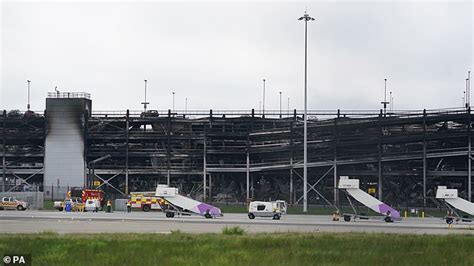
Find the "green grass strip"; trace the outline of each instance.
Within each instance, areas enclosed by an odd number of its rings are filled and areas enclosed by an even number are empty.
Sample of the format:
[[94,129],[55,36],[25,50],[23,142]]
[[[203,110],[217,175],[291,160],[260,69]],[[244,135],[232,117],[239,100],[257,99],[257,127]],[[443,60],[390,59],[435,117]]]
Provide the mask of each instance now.
[[293,233],[279,234],[246,234],[235,228],[228,228],[226,234],[188,234],[175,231],[170,234],[74,234],[60,235],[50,232],[34,234],[0,235],[0,254],[13,253],[32,253],[33,265],[474,265],[474,236],[464,235],[413,235],[345,233],[337,234],[324,233],[308,234]]

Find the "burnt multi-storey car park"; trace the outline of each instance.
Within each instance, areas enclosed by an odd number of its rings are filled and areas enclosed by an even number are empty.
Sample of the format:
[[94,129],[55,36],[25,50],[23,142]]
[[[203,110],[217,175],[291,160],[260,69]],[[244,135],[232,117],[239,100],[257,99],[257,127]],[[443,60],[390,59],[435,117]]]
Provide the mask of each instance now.
[[[293,204],[301,203],[303,191],[303,116],[301,111],[247,111],[146,111],[95,111],[89,106],[79,113],[80,119],[75,119],[83,141],[84,177],[76,182],[93,187],[98,185],[113,197],[121,197],[133,191],[152,191],[158,183],[180,187],[186,194],[212,202],[245,202],[249,199],[284,199]],[[308,117],[308,198],[310,204],[342,204],[346,198],[335,189],[339,176],[348,176],[361,179],[363,189],[372,191],[380,198],[394,206],[434,206],[433,198],[437,184],[459,189],[460,196],[470,200],[472,183],[469,170],[471,154],[471,109],[452,109],[383,112],[383,110],[367,111],[310,111]],[[61,179],[45,183],[45,142],[54,127],[48,118],[48,104],[45,112],[30,112],[4,111],[0,121],[2,136],[2,187],[5,191],[34,189],[35,185],[48,196],[48,187],[54,193],[56,186],[75,186]],[[85,94],[52,95],[47,99],[66,101],[89,96]],[[61,152],[68,152],[67,144]]]

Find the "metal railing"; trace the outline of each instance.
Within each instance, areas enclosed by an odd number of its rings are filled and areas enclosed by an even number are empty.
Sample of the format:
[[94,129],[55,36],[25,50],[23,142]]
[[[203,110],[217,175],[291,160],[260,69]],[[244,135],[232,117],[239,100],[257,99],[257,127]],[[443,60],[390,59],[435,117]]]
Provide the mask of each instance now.
[[[129,114],[131,118],[149,119],[171,117],[177,119],[195,119],[212,117],[217,118],[224,118],[250,117],[263,118],[263,112],[259,110],[212,110],[207,110],[150,110],[146,113],[139,110],[130,110]],[[318,121],[329,120],[335,118],[368,119],[376,118],[381,114],[380,110],[342,110],[308,110],[308,116],[309,120]],[[286,110],[281,112],[281,118],[279,110],[266,110],[264,114],[265,119],[292,119],[295,117],[303,119],[303,110],[292,109],[289,113]],[[386,118],[413,118],[423,116],[423,110],[394,110],[382,115]],[[445,108],[443,109],[426,109],[426,113],[427,117],[441,115],[452,115],[467,114],[468,110],[464,108]],[[124,118],[126,115],[126,110],[94,110],[92,113],[92,118]],[[90,94],[82,92],[48,92],[48,98],[81,98],[90,99]],[[27,112],[23,110],[11,110],[7,112],[7,117],[12,117],[16,116],[21,117]],[[33,111],[38,116],[42,116],[45,111]],[[0,117],[3,117],[3,113],[0,113]]]
[[58,92],[48,92],[47,97],[48,98],[81,98],[90,99],[91,97],[90,93],[82,92],[62,92],[56,91]]

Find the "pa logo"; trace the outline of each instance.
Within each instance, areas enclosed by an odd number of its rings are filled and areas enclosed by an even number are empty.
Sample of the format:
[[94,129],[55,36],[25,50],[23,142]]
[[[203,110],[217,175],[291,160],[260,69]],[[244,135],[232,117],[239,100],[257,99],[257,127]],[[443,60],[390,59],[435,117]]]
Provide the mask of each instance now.
[[31,263],[31,259],[30,255],[6,255],[3,257],[3,261],[4,265],[30,265]]

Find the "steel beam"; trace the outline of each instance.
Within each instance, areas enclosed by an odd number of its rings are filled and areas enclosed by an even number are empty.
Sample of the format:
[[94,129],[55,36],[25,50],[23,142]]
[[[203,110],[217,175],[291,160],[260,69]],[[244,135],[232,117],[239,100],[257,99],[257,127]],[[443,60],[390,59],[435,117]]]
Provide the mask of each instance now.
[[472,108],[468,107],[468,128],[467,126],[468,134],[468,200],[471,201],[472,201],[472,178],[471,180],[472,174],[472,156],[471,129],[471,109]]
[[129,111],[127,108],[126,117],[126,145],[125,164],[125,194],[128,195],[129,193],[129,130],[130,124],[129,126],[130,115]]
[[204,134],[203,139],[204,144],[203,153],[203,199],[205,203],[206,201],[206,195],[207,191],[206,187],[207,179],[207,141],[206,134]]
[[[334,155],[333,160],[334,163],[333,168],[333,187],[334,199],[333,201],[335,206],[339,205],[338,204],[338,200],[337,177],[337,149],[338,137],[337,122],[337,118],[335,119],[334,120],[334,129],[335,139],[333,147],[334,151]],[[338,118],[339,118],[340,109],[339,111],[338,109]]]
[[121,191],[117,188],[111,184],[109,182],[121,174],[123,170],[122,170],[111,177],[107,179],[103,178],[99,175],[94,172],[93,175],[101,180],[102,180],[103,183],[96,188],[97,189],[106,184],[114,189],[120,193],[120,194],[125,195],[127,195]]
[[426,208],[427,200],[426,189],[427,191],[427,168],[426,149],[427,144],[426,141],[426,108],[423,112],[423,155],[422,159],[423,167],[423,183],[422,181],[423,187],[423,208]]
[[212,203],[212,174],[209,174],[209,190],[208,188],[209,194],[209,202]]
[[379,132],[378,151],[378,198],[381,202],[383,200],[382,197],[383,194],[382,189],[383,189],[382,182],[382,146],[381,139],[383,135],[382,121],[382,110],[380,110],[379,119]]
[[31,184],[27,182],[27,181],[33,177],[37,174],[41,173],[43,170],[43,168],[41,168],[34,173],[30,175],[26,178],[24,179],[17,175],[16,173],[12,172],[12,175],[21,180],[22,182],[19,184],[17,186],[15,182],[15,186],[9,189],[8,192],[10,192],[14,190],[14,189],[18,187],[22,184],[25,183],[31,186]]
[[294,150],[293,131],[293,122],[291,122],[290,125],[290,171],[289,169],[290,178],[289,199],[289,203],[292,204],[295,202],[294,189],[293,170],[293,160]]
[[247,202],[250,198],[250,153],[248,149],[247,148],[246,157],[246,194]]
[[2,192],[5,192],[5,188],[6,170],[6,113],[7,115],[6,110],[3,110],[3,118],[2,116],[3,124],[2,136],[3,141],[2,150],[3,148],[2,161]]

